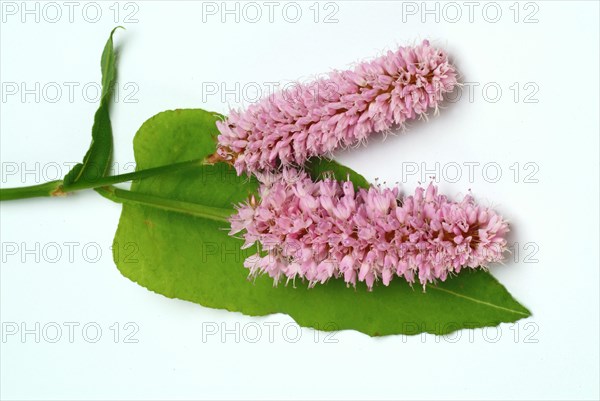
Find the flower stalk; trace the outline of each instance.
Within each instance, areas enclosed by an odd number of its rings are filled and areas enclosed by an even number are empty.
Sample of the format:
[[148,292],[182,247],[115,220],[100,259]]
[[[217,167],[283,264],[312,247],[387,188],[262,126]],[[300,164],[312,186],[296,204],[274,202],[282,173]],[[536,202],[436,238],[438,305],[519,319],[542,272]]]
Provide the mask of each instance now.
[[133,191],[126,190],[109,186],[97,188],[97,192],[108,199],[118,203],[148,206],[160,209],[167,211],[185,214],[191,216],[203,218],[222,223],[228,223],[230,216],[234,213],[234,209],[218,208],[195,203],[180,201],[153,195],[145,194]]
[[14,188],[0,188],[0,201],[21,199],[39,197],[45,197],[62,196],[72,192],[87,189],[94,189],[120,183],[138,180],[145,178],[172,173],[184,171],[198,167],[206,164],[206,161],[201,159],[194,160],[177,163],[146,169],[124,174],[112,176],[102,177],[95,179],[77,181],[76,183],[66,186],[61,179],[37,185]]

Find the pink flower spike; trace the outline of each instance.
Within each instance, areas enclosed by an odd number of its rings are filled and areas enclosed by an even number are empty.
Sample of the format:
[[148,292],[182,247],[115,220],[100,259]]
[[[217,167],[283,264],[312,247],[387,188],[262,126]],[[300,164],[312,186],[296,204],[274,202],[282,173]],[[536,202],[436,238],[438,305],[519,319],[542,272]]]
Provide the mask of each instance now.
[[457,72],[442,50],[432,48],[427,40],[414,47],[401,47],[394,52],[390,51],[374,60],[359,64],[352,70],[331,72],[328,77],[308,84],[299,84],[268,97],[248,107],[246,111],[232,111],[227,120],[216,122],[219,130],[217,152],[208,159],[212,161],[225,161],[233,164],[238,174],[277,170],[282,167],[293,165],[302,165],[309,157],[329,155],[336,149],[352,146],[366,139],[371,133],[386,132],[395,127],[401,126],[408,120],[424,117],[429,110],[436,111],[445,94],[452,91],[457,83]]
[[417,278],[423,286],[457,273],[464,267],[484,268],[491,263],[501,261],[507,246],[506,235],[509,229],[505,220],[493,210],[477,205],[469,194],[460,202],[449,201],[446,196],[438,194],[436,187],[431,183],[427,188],[417,188],[414,195],[399,198],[397,189],[384,189],[377,187],[355,189],[351,181],[339,182],[331,179],[315,182],[305,173],[289,168],[260,185],[260,202],[253,198],[247,203],[237,205],[237,213],[230,218],[232,236],[242,231],[246,247],[258,243],[267,256],[252,255],[243,265],[250,270],[250,276],[267,273],[276,283],[281,279],[293,280],[297,277],[307,280],[310,287],[338,277],[354,287],[357,281],[365,283],[371,290],[377,280],[388,286],[393,277],[402,277],[411,284]]

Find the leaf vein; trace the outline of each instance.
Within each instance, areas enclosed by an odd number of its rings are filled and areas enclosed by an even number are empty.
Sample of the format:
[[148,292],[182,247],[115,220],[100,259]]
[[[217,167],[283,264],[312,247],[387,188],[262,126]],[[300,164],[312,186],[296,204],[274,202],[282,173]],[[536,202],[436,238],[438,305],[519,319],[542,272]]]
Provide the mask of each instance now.
[[428,287],[428,288],[448,293],[455,296],[466,299],[470,301],[488,306],[494,308],[521,315],[525,317],[529,316],[531,314],[524,312],[504,307],[488,302],[484,301],[464,295],[445,289],[437,287]]

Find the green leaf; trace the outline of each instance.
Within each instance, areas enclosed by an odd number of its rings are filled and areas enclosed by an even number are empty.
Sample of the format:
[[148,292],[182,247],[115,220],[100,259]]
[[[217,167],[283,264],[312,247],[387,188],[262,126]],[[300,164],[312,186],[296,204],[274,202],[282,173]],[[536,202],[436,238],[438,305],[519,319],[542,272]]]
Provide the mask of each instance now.
[[102,94],[99,107],[94,117],[94,123],[92,129],[92,140],[89,148],[84,157],[83,162],[76,165],[70,170],[64,178],[64,182],[63,186],[66,191],[78,188],[76,184],[80,182],[84,184],[92,182],[106,175],[109,169],[112,155],[113,139],[112,130],[109,112],[112,95],[116,78],[116,69],[115,54],[113,44],[113,35],[116,30],[123,27],[115,27],[111,33],[102,53],[101,60],[102,82]]
[[116,79],[117,72],[116,65],[116,57],[113,44],[113,36],[115,31],[120,28],[125,29],[124,27],[118,26],[112,30],[103,50],[101,58],[102,84],[102,91],[101,98],[110,98],[114,90],[114,86]]
[[[192,301],[208,307],[237,311],[254,316],[285,312],[303,326],[326,330],[354,329],[369,335],[414,334],[425,332],[443,334],[463,328],[494,326],[502,322],[513,322],[531,314],[521,305],[488,272],[467,270],[437,286],[429,286],[425,293],[419,285],[412,288],[403,280],[393,280],[389,287],[379,285],[370,293],[362,283],[356,289],[347,287],[341,280],[331,280],[326,284],[310,289],[302,282],[274,287],[271,279],[262,275],[252,282],[247,279],[248,271],[243,266],[244,259],[254,253],[253,249],[241,250],[242,240],[227,235],[228,223],[171,211],[144,204],[143,198],[176,201],[176,205],[198,204],[233,212],[232,204],[242,201],[257,190],[257,182],[246,177],[237,177],[233,169],[223,163],[184,172],[145,178],[132,184],[132,193],[142,203],[124,203],[113,249],[114,260],[123,275],[151,290],[169,297]],[[160,113],[144,123],[136,135],[134,145],[137,168],[142,169],[204,157],[215,152],[216,121],[221,116],[201,110],[177,110]],[[366,179],[333,161],[312,161],[311,168],[316,176],[330,170],[339,178],[345,179],[348,174],[358,185],[365,185]]]
[[306,163],[306,167],[310,173],[311,177],[315,180],[319,180],[324,178],[327,176],[332,176],[339,181],[343,181],[350,179],[356,187],[369,188],[369,183],[363,176],[348,168],[332,160],[314,158]]

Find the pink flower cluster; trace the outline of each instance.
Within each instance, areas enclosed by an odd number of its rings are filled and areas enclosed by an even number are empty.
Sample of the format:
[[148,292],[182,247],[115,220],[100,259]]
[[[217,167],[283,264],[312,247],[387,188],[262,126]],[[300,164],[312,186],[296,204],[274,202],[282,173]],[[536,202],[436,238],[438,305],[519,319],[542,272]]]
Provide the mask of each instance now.
[[452,91],[457,82],[457,74],[444,52],[430,46],[428,40],[419,45],[412,47],[404,47],[368,62],[361,63],[352,70],[331,72],[328,77],[309,84],[300,84],[271,96],[251,106],[244,112],[232,111],[227,120],[216,123],[219,130],[217,154],[210,158],[216,161],[226,161],[234,165],[238,174],[272,170],[289,165],[302,165],[309,157],[328,155],[337,148],[351,146],[363,141],[373,132],[384,132],[409,120],[422,116],[430,109],[436,110],[445,93]]
[[331,278],[343,277],[346,283],[356,285],[357,280],[365,282],[370,290],[379,279],[387,286],[395,275],[414,283],[416,276],[423,286],[438,279],[444,281],[451,273],[458,273],[463,267],[478,268],[500,260],[507,244],[505,237],[508,227],[506,221],[492,210],[477,205],[469,194],[461,202],[454,202],[437,193],[437,188],[431,183],[427,189],[418,187],[414,195],[399,198],[397,189],[383,189],[376,187],[355,190],[351,181],[340,182],[330,179],[314,182],[306,173],[285,168],[276,180],[260,185],[260,203],[253,198],[248,203],[237,205],[237,213],[231,217],[231,235],[244,231],[245,249],[258,242],[263,256],[257,254],[247,258],[244,264],[252,276],[265,272],[277,282],[285,276],[288,280],[298,277],[308,280],[309,284],[324,283]]

